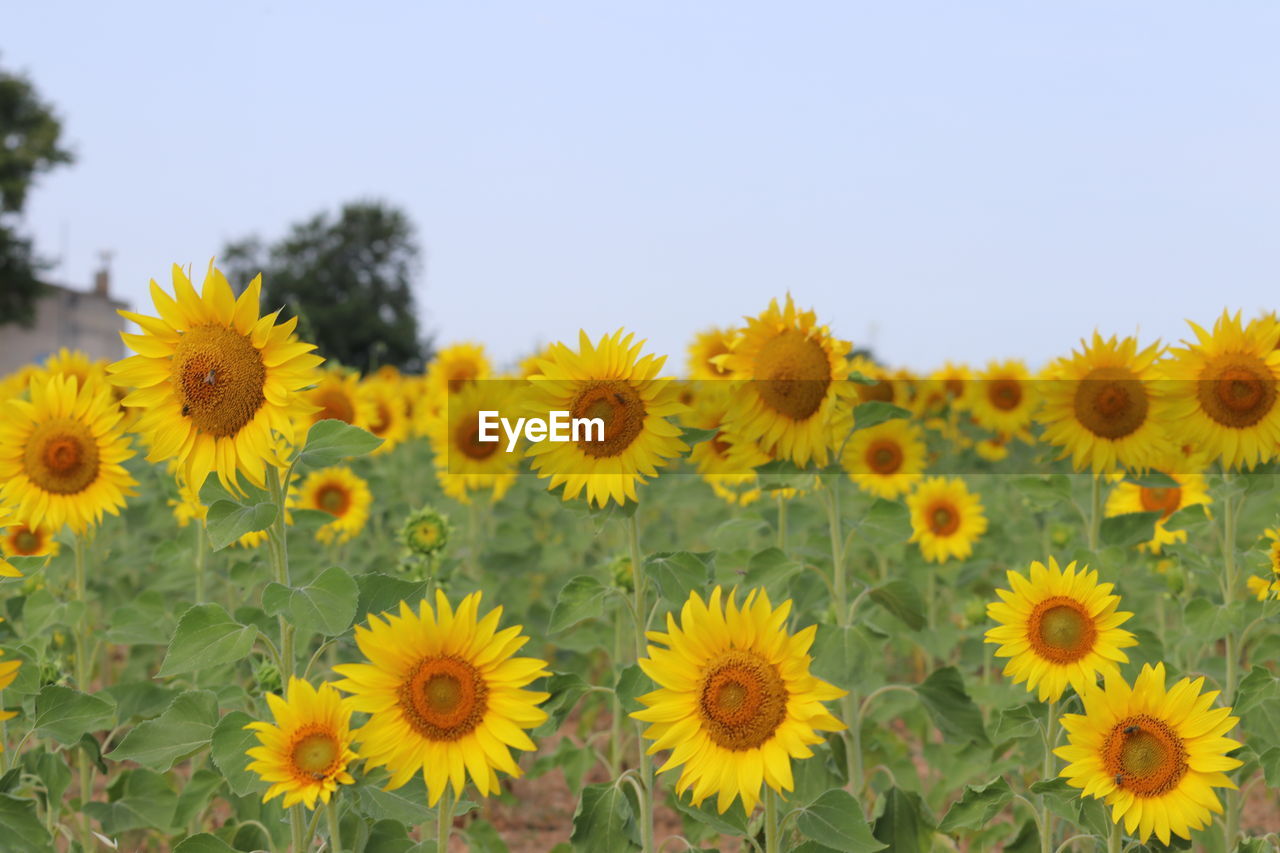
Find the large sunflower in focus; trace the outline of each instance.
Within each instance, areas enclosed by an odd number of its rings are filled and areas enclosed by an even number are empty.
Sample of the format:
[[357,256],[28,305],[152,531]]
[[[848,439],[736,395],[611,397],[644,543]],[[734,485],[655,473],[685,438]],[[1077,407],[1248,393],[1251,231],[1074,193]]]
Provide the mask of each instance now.
[[109,386],[99,383],[80,389],[75,378],[59,374],[30,386],[31,400],[11,399],[0,410],[0,501],[14,507],[17,520],[32,527],[42,526],[56,533],[65,524],[78,533],[99,522],[104,513],[117,514],[136,483],[121,464],[134,455],[120,425],[121,413],[113,401]]
[[497,411],[508,417],[515,414],[518,407],[517,397],[524,383],[501,380],[487,380],[469,383],[448,399],[445,408],[429,423],[427,432],[434,454],[436,475],[444,492],[463,503],[470,503],[470,492],[488,492],[491,503],[500,500],[516,481],[521,456],[518,451],[507,452],[508,439],[501,430],[497,430],[499,441],[479,441],[479,411]]
[[1239,312],[1234,317],[1224,311],[1211,333],[1191,322],[1197,341],[1173,350],[1164,370],[1170,381],[1170,429],[1178,438],[1203,449],[1229,469],[1250,467],[1275,457],[1280,439],[1280,349],[1280,325],[1264,317],[1243,326]]
[[833,337],[826,326],[818,326],[814,312],[797,310],[789,293],[783,308],[775,298],[760,316],[746,318],[747,324],[735,340],[732,352],[719,361],[735,380],[744,380],[735,394],[728,420],[733,431],[802,466],[812,460],[824,466],[833,448],[831,424],[838,397],[851,391],[845,387],[850,368],[846,357],[851,344]]
[[1069,455],[1075,470],[1091,469],[1096,475],[1118,469],[1145,470],[1173,452],[1173,446],[1165,434],[1162,385],[1155,381],[1154,363],[1161,350],[1156,343],[1139,352],[1134,337],[1103,339],[1096,331],[1091,342],[1082,342],[1082,349],[1057,363],[1053,377],[1040,382],[1044,405],[1039,418],[1045,426],[1044,440],[1062,448],[1064,458]]
[[159,318],[122,311],[121,315],[141,326],[143,335],[121,333],[125,343],[138,354],[108,366],[115,384],[136,388],[123,403],[145,409],[136,426],[150,443],[149,461],[178,457],[183,480],[198,490],[212,471],[231,491],[239,491],[237,471],[258,487],[265,487],[265,470],[275,431],[293,442],[293,422],[310,409],[297,392],[309,384],[322,360],[311,352],[315,347],[294,338],[297,317],[276,326],[277,312],[259,317],[260,275],[235,299],[224,275],[211,264],[199,295],[179,266],[173,266],[174,298],[151,281],[151,293]]
[[1024,364],[1016,360],[1007,360],[1002,362],[993,362],[974,381],[967,398],[968,407],[974,421],[984,429],[1003,435],[1021,434],[1031,422],[1038,402],[1032,377]]
[[643,734],[653,742],[647,752],[672,751],[660,772],[682,768],[676,787],[678,796],[691,789],[695,806],[716,793],[718,811],[723,814],[739,796],[748,815],[756,807],[764,784],[781,793],[794,790],[791,760],[809,758],[813,754],[809,747],[824,741],[822,733],[846,728],[822,703],[842,698],[847,692],[811,675],[809,652],[817,629],[813,624],[793,635],[785,627],[792,603],[788,600],[775,609],[762,589],[752,589],[739,609],[732,592],[723,602],[721,588],[717,586],[706,603],[695,591],[682,608],[679,623],[668,613],[666,632],[649,631],[648,657],[639,660],[641,668],[660,688],[638,698],[646,707],[630,716],[651,724]]
[[263,803],[281,795],[286,808],[300,802],[314,810],[317,800],[327,804],[339,784],[353,784],[355,780],[348,771],[348,765],[358,757],[351,747],[353,737],[350,727],[351,707],[331,684],[325,683],[317,690],[304,680],[290,678],[286,700],[269,693],[266,698],[275,720],[274,724],[263,721],[250,722],[245,728],[255,731],[259,744],[246,751],[253,760],[246,768],[271,785],[263,796]]
[[1145,665],[1131,688],[1117,672],[1107,675],[1104,688],[1089,684],[1081,694],[1085,713],[1064,715],[1061,720],[1070,742],[1054,752],[1069,763],[1061,772],[1071,786],[1082,790],[1081,795],[1101,799],[1112,808],[1112,820],[1118,823],[1123,817],[1125,830],[1145,843],[1153,833],[1166,845],[1174,834],[1189,840],[1191,831],[1205,828],[1223,808],[1213,788],[1237,788],[1224,772],[1240,767],[1243,762],[1227,755],[1242,744],[1225,736],[1238,722],[1230,707],[1211,707],[1219,691],[1202,692],[1205,678],[1183,678],[1167,690],[1164,664]]
[[877,497],[893,499],[915,487],[925,466],[926,450],[921,429],[918,425],[903,419],[893,419],[869,428],[853,432],[845,446],[841,462],[850,479],[864,491]]
[[1000,601],[987,604],[988,617],[1001,624],[986,631],[985,642],[999,644],[995,656],[1011,658],[1003,671],[1016,684],[1026,682],[1028,692],[1038,689],[1041,702],[1059,700],[1069,683],[1078,693],[1096,683],[1097,675],[1118,673],[1116,663],[1129,661],[1121,649],[1138,644],[1135,635],[1118,627],[1134,614],[1117,610],[1120,600],[1110,583],[1099,584],[1097,572],[1084,567],[1077,571],[1074,561],[1062,570],[1051,556],[1047,567],[1039,562],[1031,562],[1029,579],[1011,569],[1007,574],[1011,590],[996,589]]
[[910,541],[917,542],[926,561],[942,563],[952,558],[966,559],[972,554],[974,542],[986,532],[988,524],[980,496],[969,491],[964,481],[958,478],[930,477],[919,484],[907,499],[913,531]]
[[692,381],[710,381],[728,379],[730,375],[729,370],[721,365],[722,358],[731,351],[734,334],[732,330],[716,327],[712,327],[697,333],[688,348],[688,379]]
[[600,419],[604,426],[602,440],[589,440],[530,443],[527,453],[540,477],[550,478],[549,489],[564,485],[563,500],[573,500],[585,490],[588,502],[604,507],[611,499],[620,505],[637,498],[635,487],[688,448],[680,438],[681,428],[667,418],[680,415],[683,409],[678,399],[678,389],[670,380],[657,377],[666,358],[642,354],[643,341],[633,344],[633,335],[619,330],[593,344],[585,331],[581,332],[577,352],[560,342],[551,348],[547,358],[541,360],[542,373],[530,378],[529,414],[549,420],[551,411],[568,411],[570,418]]
[[1212,503],[1205,477],[1200,474],[1177,474],[1168,474],[1175,484],[1167,487],[1149,486],[1126,480],[1117,484],[1108,495],[1105,506],[1105,516],[1110,517],[1132,513],[1160,511],[1161,515],[1156,521],[1152,540],[1141,545],[1142,550],[1158,554],[1164,545],[1187,542],[1187,531],[1168,529],[1166,522],[1173,513],[1191,505]]
[[428,789],[430,806],[435,806],[449,785],[459,797],[469,776],[482,796],[500,791],[495,769],[516,777],[521,773],[509,749],[535,750],[525,730],[537,727],[548,718],[538,706],[549,694],[524,689],[535,680],[548,674],[544,660],[512,656],[527,642],[519,625],[500,630],[501,606],[479,617],[480,592],[465,597],[454,612],[443,592],[437,590],[434,610],[424,599],[417,613],[401,601],[399,615],[369,616],[369,627],[356,626],[354,639],[369,663],[341,664],[334,670],[345,678],[335,686],[354,695],[348,698],[354,710],[372,714],[356,736],[369,767],[387,766],[391,773],[388,789],[400,788],[421,770]]

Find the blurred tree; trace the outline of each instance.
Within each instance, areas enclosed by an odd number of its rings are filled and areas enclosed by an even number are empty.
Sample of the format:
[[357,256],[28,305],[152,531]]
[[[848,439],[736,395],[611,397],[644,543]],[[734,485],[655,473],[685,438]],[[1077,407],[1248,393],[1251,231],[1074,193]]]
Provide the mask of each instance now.
[[375,201],[345,204],[335,221],[326,211],[293,226],[287,236],[267,247],[255,236],[226,244],[219,263],[237,291],[261,270],[265,309],[283,306],[299,316],[299,334],[317,345],[322,356],[367,371],[388,363],[407,370],[420,370],[427,354],[426,342],[420,338],[412,288],[420,265],[420,251],[412,223],[402,210]]
[[37,176],[58,166],[73,162],[73,154],[59,146],[61,124],[50,106],[43,102],[28,78],[0,70],[0,325],[11,323],[30,325],[35,315],[35,304],[42,286],[37,274],[48,266],[35,253],[30,240],[21,234],[18,227],[29,190]]

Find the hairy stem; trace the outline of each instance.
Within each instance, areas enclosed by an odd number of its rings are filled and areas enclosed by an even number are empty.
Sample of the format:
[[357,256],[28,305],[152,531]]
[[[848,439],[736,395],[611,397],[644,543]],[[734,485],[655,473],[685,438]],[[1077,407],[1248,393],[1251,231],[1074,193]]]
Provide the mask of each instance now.
[[[638,507],[628,520],[628,542],[634,590],[634,613],[636,628],[635,656],[637,660],[644,655],[647,641],[645,636],[648,610],[645,598],[646,579],[644,574],[639,543]],[[643,853],[651,853],[655,850],[653,817],[656,794],[651,757],[647,751],[643,736],[643,724],[637,722],[637,740],[641,783],[647,795],[641,799],[640,831]]]

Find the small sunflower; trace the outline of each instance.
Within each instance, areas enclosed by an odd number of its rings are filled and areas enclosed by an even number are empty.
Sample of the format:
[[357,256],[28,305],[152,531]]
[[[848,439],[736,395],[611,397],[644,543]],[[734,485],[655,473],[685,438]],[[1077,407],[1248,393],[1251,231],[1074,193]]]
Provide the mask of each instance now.
[[1099,584],[1097,572],[1072,562],[1062,570],[1051,556],[1047,565],[1032,561],[1028,578],[1013,570],[1006,573],[1011,590],[995,590],[1001,600],[987,604],[987,617],[1001,624],[986,631],[985,642],[997,644],[996,656],[1010,658],[1003,672],[1017,684],[1026,682],[1028,692],[1038,689],[1039,701],[1058,701],[1069,683],[1079,693],[1096,682],[1097,675],[1118,673],[1116,663],[1129,661],[1122,648],[1138,645],[1135,635],[1118,627],[1134,615],[1117,609],[1121,600],[1110,583]]
[[179,267],[173,266],[174,298],[151,281],[151,294],[160,318],[123,311],[119,314],[141,326],[143,335],[121,333],[126,344],[138,354],[108,366],[112,383],[136,389],[123,402],[144,409],[136,427],[150,441],[149,461],[178,457],[183,479],[198,490],[212,471],[229,490],[239,492],[237,471],[257,487],[265,487],[265,468],[275,431],[293,442],[293,422],[310,409],[298,392],[313,380],[313,370],[323,360],[311,353],[315,346],[298,341],[293,334],[297,317],[276,326],[279,311],[259,318],[260,277],[255,278],[236,300],[224,275],[211,264],[200,295]]
[[276,723],[257,721],[247,724],[245,728],[255,731],[260,744],[245,752],[253,760],[246,768],[271,784],[263,796],[263,803],[284,794],[283,806],[287,808],[301,802],[313,810],[318,800],[326,805],[340,784],[353,784],[355,780],[346,769],[358,756],[352,748],[353,735],[350,728],[351,706],[330,683],[323,683],[318,690],[305,681],[294,677],[289,681],[286,700],[269,693],[266,698]]
[[679,796],[691,789],[695,806],[716,793],[718,811],[723,814],[738,796],[749,815],[759,801],[763,784],[781,793],[793,790],[792,760],[812,757],[810,746],[824,741],[823,732],[844,730],[844,724],[831,715],[823,703],[844,697],[846,692],[810,674],[810,649],[817,629],[813,624],[792,635],[785,628],[792,604],[788,599],[775,609],[762,589],[752,589],[739,609],[732,592],[723,602],[721,587],[714,588],[707,603],[694,591],[682,608],[679,623],[668,613],[666,632],[649,631],[648,657],[639,660],[640,667],[660,688],[638,698],[646,707],[630,716],[651,724],[643,734],[653,742],[648,753],[672,750],[660,773],[683,767],[675,787]]
[[[21,667],[21,660],[0,660],[0,691],[4,690],[14,682]],[[11,719],[16,716],[16,712],[7,712],[0,708],[0,721]],[[4,744],[0,741],[0,750],[3,750]],[[0,650],[0,657],[5,653]]]
[[1251,595],[1258,601],[1265,601],[1269,598],[1280,600],[1280,579],[1275,576],[1268,578],[1256,576],[1250,576],[1246,582],[1246,586]]
[[1280,528],[1269,528],[1264,531],[1264,536],[1268,542],[1268,554],[1269,564],[1273,573],[1280,578]]
[[105,381],[105,362],[92,360],[88,354],[78,349],[74,350],[63,347],[47,358],[34,375],[40,382],[54,375],[63,375],[75,377],[79,387],[83,388],[92,382]]
[[356,373],[339,368],[328,368],[316,371],[313,387],[301,392],[302,399],[315,410],[303,414],[303,421],[306,427],[327,419],[338,420],[364,428],[373,418],[372,400],[359,393],[359,377]]
[[729,371],[720,363],[725,359],[719,358],[728,354],[731,350],[734,334],[732,330],[716,327],[712,327],[697,333],[688,348],[688,379],[696,382],[706,380],[710,381],[728,379],[730,375]]
[[921,473],[925,467],[926,450],[921,429],[918,425],[902,419],[893,419],[869,428],[853,432],[845,447],[842,464],[849,477],[862,490],[872,495],[890,500],[912,490],[921,479]]
[[1224,311],[1210,332],[1190,322],[1197,340],[1171,352],[1172,358],[1164,368],[1170,382],[1170,428],[1177,438],[1208,451],[1210,459],[1219,459],[1226,469],[1250,468],[1275,456],[1280,437],[1280,324],[1258,319],[1243,327],[1239,313],[1233,316]]
[[728,424],[735,433],[764,447],[776,448],[776,454],[804,467],[812,460],[823,466],[834,449],[831,426],[838,400],[851,390],[847,388],[849,343],[833,337],[827,327],[818,325],[814,311],[798,311],[789,293],[783,308],[775,298],[760,316],[746,318],[747,326],[736,336],[732,352],[719,362],[739,384],[728,416]]
[[444,408],[431,422],[427,430],[434,456],[436,476],[444,493],[468,505],[470,492],[487,492],[489,501],[498,502],[516,482],[521,455],[517,452],[507,452],[507,438],[499,432],[499,442],[479,441],[479,412],[484,411],[513,412],[518,406],[517,392],[524,390],[523,384],[510,381],[489,380],[468,383],[460,390],[449,397]]
[[121,463],[133,456],[128,437],[123,434],[120,424],[121,416],[105,383],[79,389],[76,378],[59,374],[30,386],[31,401],[13,398],[0,409],[0,499],[15,508],[15,517],[23,523],[57,532],[65,524],[78,533],[101,521],[104,512],[116,515],[136,484]]
[[1202,692],[1205,678],[1183,678],[1167,690],[1164,664],[1144,665],[1132,688],[1117,672],[1107,675],[1104,687],[1089,684],[1081,694],[1085,713],[1064,715],[1061,720],[1070,741],[1054,753],[1070,763],[1060,772],[1072,787],[1083,789],[1080,797],[1092,796],[1112,807],[1113,822],[1125,821],[1125,830],[1145,843],[1153,833],[1166,845],[1174,834],[1189,840],[1190,832],[1210,825],[1213,813],[1224,812],[1213,788],[1237,788],[1224,772],[1240,767],[1243,762],[1226,754],[1242,745],[1225,736],[1238,722],[1230,707],[1211,708],[1219,691]]
[[409,553],[422,557],[431,557],[441,552],[447,546],[451,529],[447,518],[429,506],[417,510],[407,518],[401,530],[401,539]]
[[970,492],[963,480],[956,478],[930,477],[922,481],[907,498],[913,531],[910,541],[918,543],[926,561],[942,563],[952,558],[967,559],[972,553],[974,543],[987,529],[988,524],[980,496]]
[[384,441],[372,453],[376,455],[389,452],[409,437],[411,432],[408,408],[398,383],[374,377],[360,383],[359,394],[366,399],[369,410],[369,420],[361,426]]
[[59,543],[55,540],[51,529],[42,525],[30,525],[19,523],[4,529],[0,534],[0,552],[9,557],[57,556],[60,549]]
[[1096,331],[1091,342],[1082,342],[1082,349],[1057,364],[1053,377],[1040,383],[1044,404],[1039,419],[1045,425],[1044,440],[1061,448],[1063,457],[1070,456],[1074,470],[1090,469],[1095,475],[1120,469],[1146,470],[1173,451],[1162,425],[1164,414],[1163,385],[1155,380],[1155,362],[1162,348],[1156,343],[1140,351],[1133,337],[1103,339]]
[[1141,545],[1142,550],[1159,555],[1164,545],[1187,542],[1186,530],[1173,530],[1168,528],[1166,523],[1170,516],[1179,509],[1198,504],[1209,505],[1213,501],[1208,491],[1206,478],[1200,474],[1172,473],[1168,475],[1177,485],[1166,487],[1148,487],[1128,480],[1118,483],[1108,495],[1105,506],[1105,516],[1110,517],[1131,513],[1161,511],[1162,515],[1156,522],[1152,540]]
[[316,539],[327,544],[347,542],[360,533],[367,521],[373,497],[366,481],[359,477],[348,466],[333,466],[311,472],[301,485],[298,505],[300,509],[321,510],[335,517],[316,531]]
[[1002,362],[993,362],[975,380],[968,396],[968,408],[975,422],[984,429],[1000,434],[1011,435],[1023,432],[1030,425],[1038,403],[1034,382],[1025,365],[1019,360],[1007,360]]
[[886,367],[863,355],[853,356],[849,361],[850,375],[856,374],[873,381],[869,383],[857,383],[854,390],[858,402],[869,402],[878,401],[906,407],[909,402],[909,390],[905,382]]
[[368,767],[386,766],[392,772],[387,789],[399,788],[421,770],[427,786],[430,806],[436,806],[448,785],[460,797],[469,776],[482,796],[500,791],[496,769],[517,778],[522,773],[508,750],[535,750],[525,730],[537,727],[548,717],[538,706],[550,695],[525,689],[533,681],[548,674],[545,661],[513,656],[527,641],[518,625],[498,631],[501,606],[479,618],[480,592],[466,596],[454,612],[443,592],[437,590],[434,610],[424,599],[416,613],[403,601],[398,615],[369,616],[369,627],[356,626],[355,639],[368,663],[337,665],[334,670],[346,678],[336,686],[349,693],[352,709],[372,715],[356,735]]
[[637,500],[636,487],[686,450],[679,427],[670,418],[682,414],[677,388],[670,380],[657,377],[666,358],[641,354],[644,341],[633,344],[633,335],[620,330],[593,343],[583,330],[576,352],[561,342],[552,347],[548,358],[541,360],[542,372],[530,379],[529,413],[547,420],[551,411],[569,411],[570,417],[603,420],[603,437],[593,433],[589,440],[531,443],[526,452],[540,478],[550,478],[549,489],[564,485],[563,500],[576,499],[585,489],[587,501],[604,508],[611,499],[620,505]]
[[746,506],[761,497],[758,474],[753,470],[771,460],[756,444],[726,429],[725,422],[731,399],[731,391],[726,382],[708,382],[698,385],[698,393],[692,395],[691,406],[682,419],[687,426],[697,429],[716,431],[711,439],[693,445],[689,460],[699,475],[712,489],[716,495],[731,504]]
[[964,409],[967,405],[968,397],[974,375],[972,369],[965,365],[946,361],[943,366],[930,374],[930,379],[940,383],[945,390],[950,402],[951,407],[955,409]]
[[451,345],[437,352],[426,370],[427,393],[440,408],[449,394],[457,393],[469,382],[491,378],[492,368],[482,344],[464,342]]

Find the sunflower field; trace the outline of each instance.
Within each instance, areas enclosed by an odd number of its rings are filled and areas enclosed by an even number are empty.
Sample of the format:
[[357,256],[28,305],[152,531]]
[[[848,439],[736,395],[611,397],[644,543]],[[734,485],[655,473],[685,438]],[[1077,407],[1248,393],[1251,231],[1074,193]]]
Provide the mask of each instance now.
[[[559,853],[1042,851],[1280,851],[1280,492],[1280,319],[1223,312],[1169,344],[1092,333],[1036,372],[1015,359],[918,375],[881,365],[789,296],[696,337],[676,367],[627,329],[586,331],[500,371],[474,342],[442,348],[420,376],[385,368],[363,375],[323,360],[252,282],[238,297],[212,263],[199,291],[181,268],[130,321],[127,359],[106,364],[66,350],[0,381],[0,851],[283,851]],[[555,416],[568,413],[575,432],[556,437]]]

